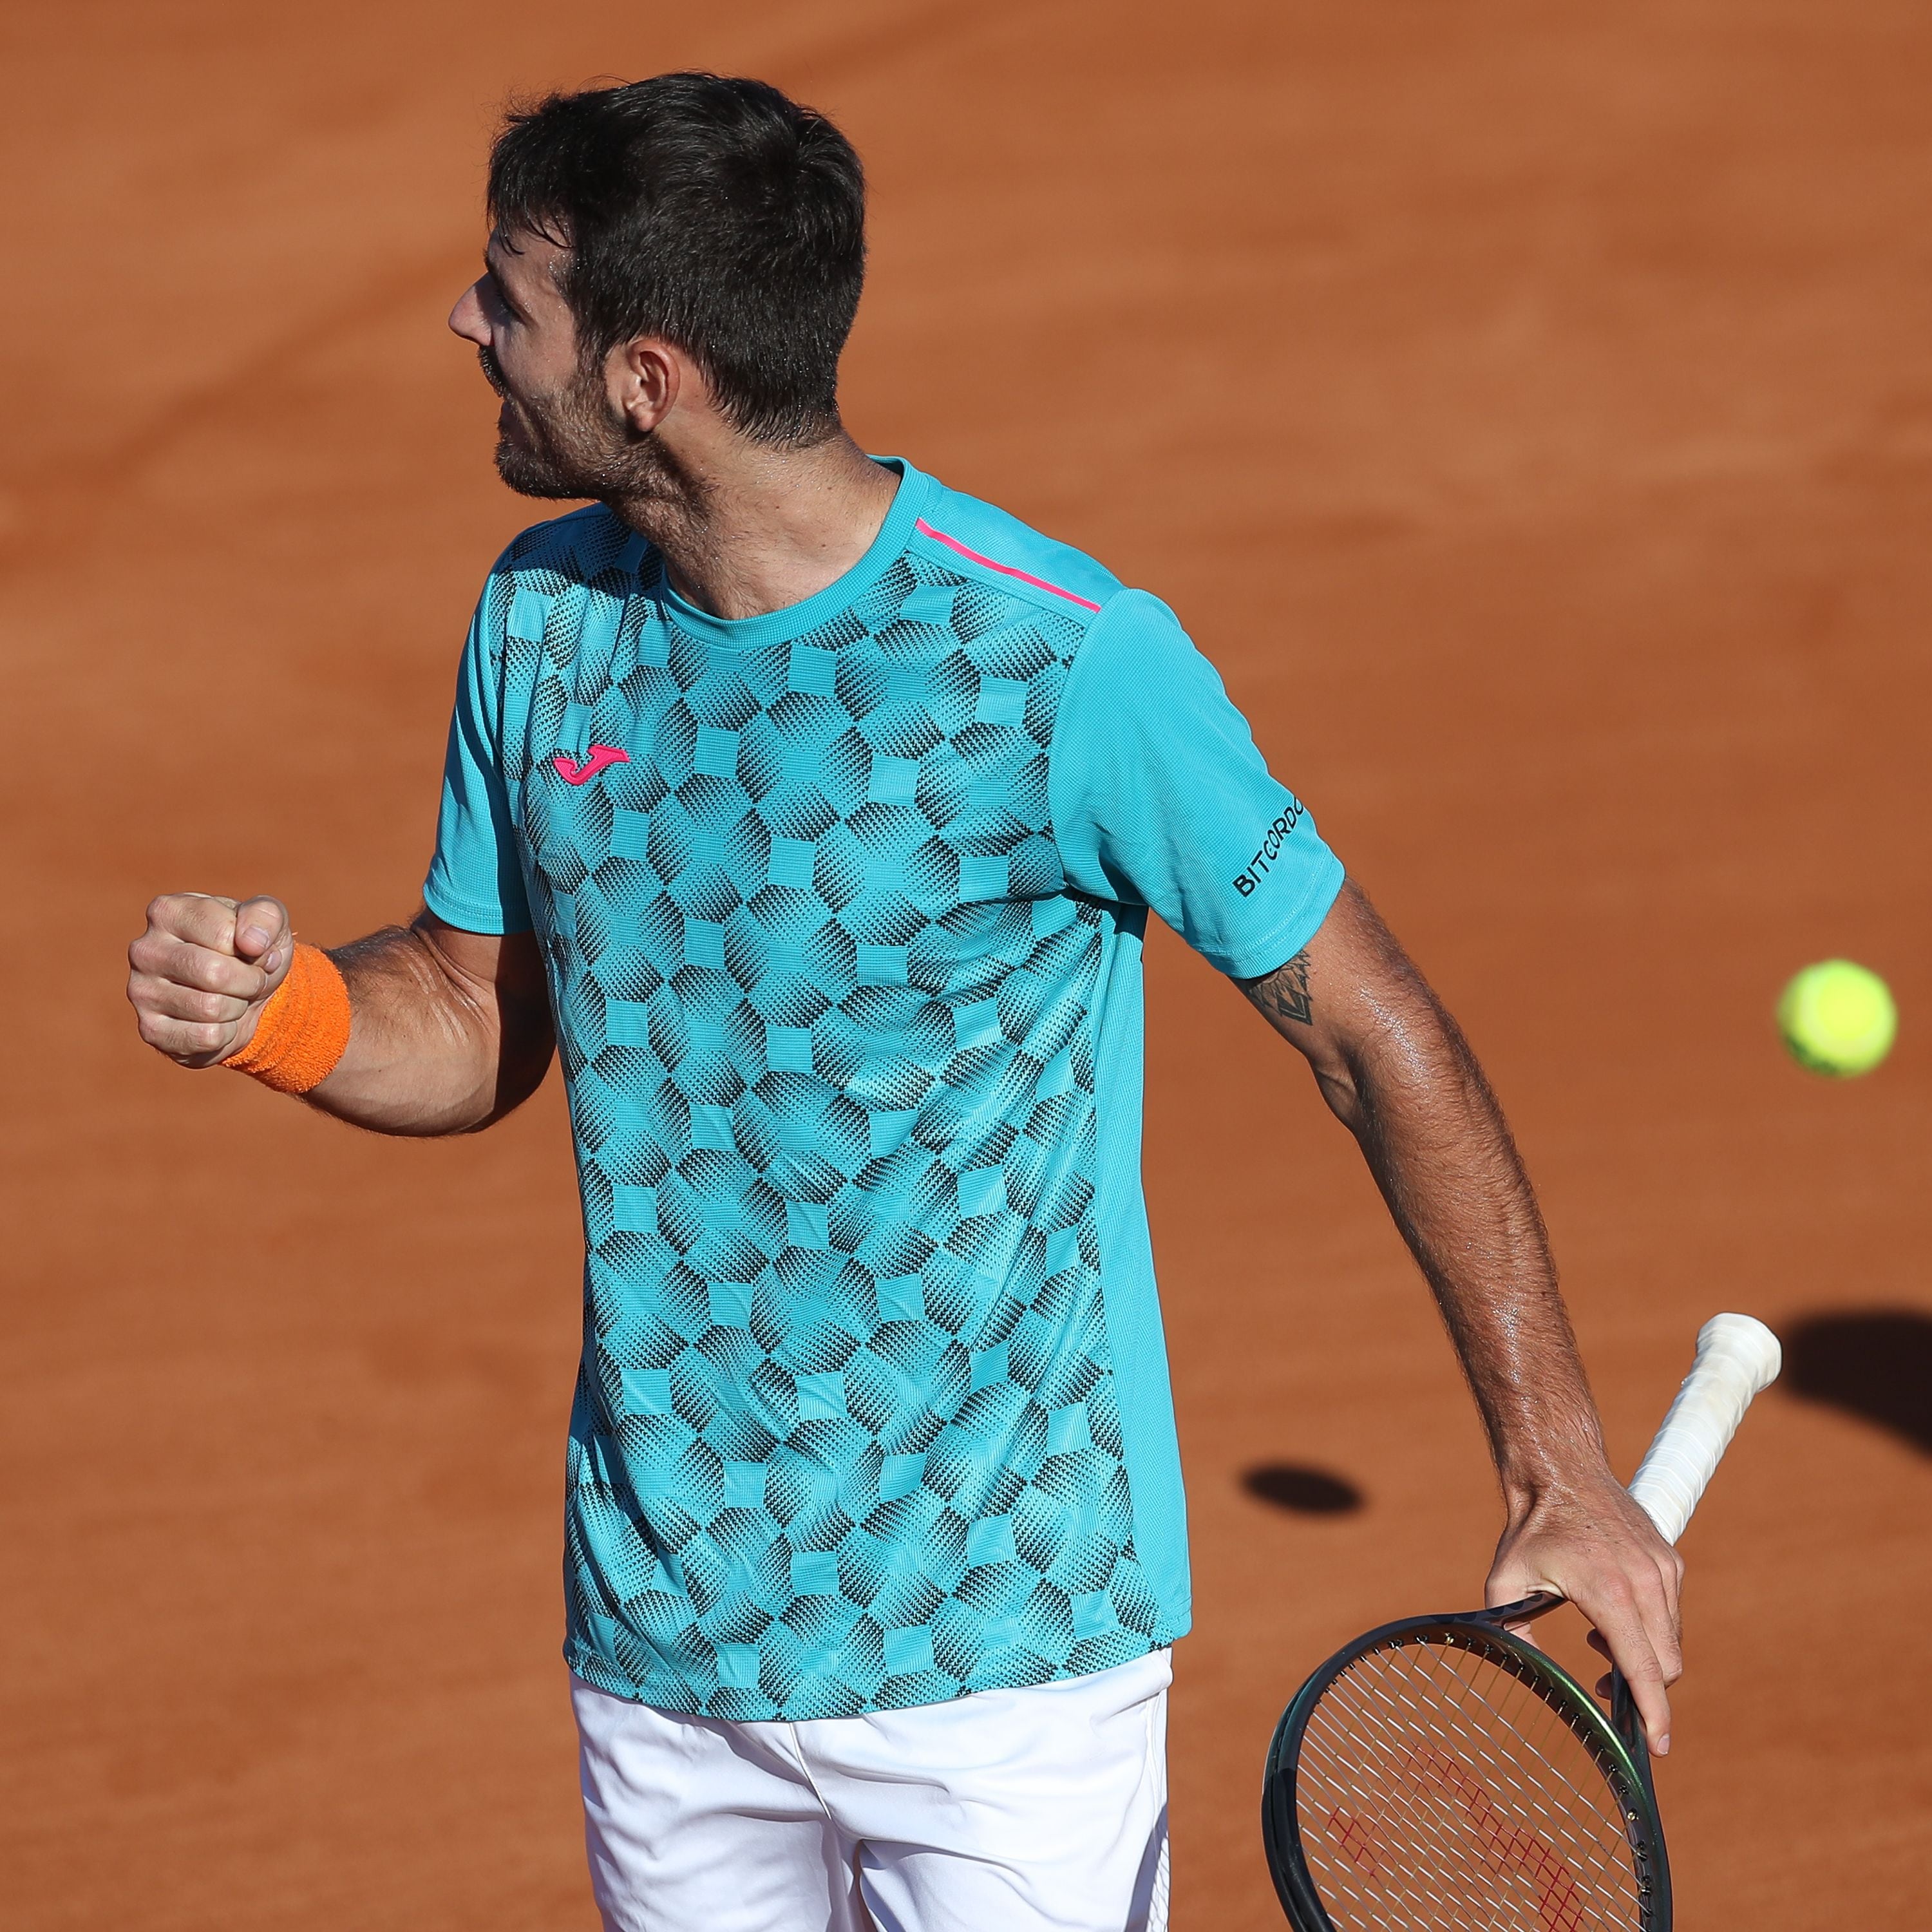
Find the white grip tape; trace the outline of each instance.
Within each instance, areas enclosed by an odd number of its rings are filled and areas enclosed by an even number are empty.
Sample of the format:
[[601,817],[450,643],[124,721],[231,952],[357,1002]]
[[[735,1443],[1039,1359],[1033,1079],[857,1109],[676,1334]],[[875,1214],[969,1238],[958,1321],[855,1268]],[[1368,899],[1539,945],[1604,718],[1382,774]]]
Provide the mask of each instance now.
[[1682,1533],[1752,1400],[1778,1375],[1782,1354],[1776,1336],[1764,1324],[1750,1316],[1725,1312],[1712,1318],[1699,1332],[1696,1360],[1629,1487],[1666,1540],[1674,1545]]

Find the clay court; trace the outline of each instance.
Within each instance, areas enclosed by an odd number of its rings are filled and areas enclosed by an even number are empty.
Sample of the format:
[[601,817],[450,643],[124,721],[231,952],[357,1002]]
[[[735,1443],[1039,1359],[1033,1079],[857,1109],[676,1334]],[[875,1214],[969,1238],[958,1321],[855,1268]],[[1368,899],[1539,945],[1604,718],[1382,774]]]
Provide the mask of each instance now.
[[[866,446],[928,470],[1091,551],[1179,611],[1288,780],[1452,1006],[1484,1058],[1538,1181],[1620,1470],[1628,1474],[1685,1366],[1699,1323],[1720,1307],[1761,1315],[1786,1339],[1786,1381],[1747,1423],[1687,1543],[1689,1668],[1660,1773],[1680,1924],[1794,1932],[1918,1928],[1932,1875],[1932,14],[1904,1],[1652,0],[1611,10],[1532,5],[750,0],[685,10],[341,0],[320,14],[191,0],[15,6],[1,31],[10,102],[0,615],[9,702],[8,1296],[0,1418],[0,1919],[32,1932],[482,1932],[590,1928],[560,1632],[563,1434],[578,1337],[579,1228],[556,1074],[502,1128],[472,1141],[407,1145],[360,1136],[219,1073],[184,1076],[137,1041],[122,993],[124,949],[156,892],[273,892],[322,944],[407,917],[429,849],[455,655],[483,573],[502,542],[538,513],[498,484],[488,460],[496,412],[444,316],[474,275],[484,147],[511,92],[699,65],[756,74],[830,112],[866,158],[874,192],[873,267],[848,366],[847,416]],[[1175,1922],[1183,1932],[1280,1924],[1255,1812],[1262,1754],[1279,1706],[1305,1671],[1367,1624],[1478,1599],[1498,1514],[1474,1413],[1418,1278],[1352,1147],[1239,996],[1166,935],[1151,945],[1147,1165],[1193,1513],[1195,1634],[1176,1652]],[[1863,1081],[1830,1082],[1784,1056],[1771,1026],[1778,988],[1808,961],[1858,959],[1889,979],[1905,1016],[1890,1062]]]

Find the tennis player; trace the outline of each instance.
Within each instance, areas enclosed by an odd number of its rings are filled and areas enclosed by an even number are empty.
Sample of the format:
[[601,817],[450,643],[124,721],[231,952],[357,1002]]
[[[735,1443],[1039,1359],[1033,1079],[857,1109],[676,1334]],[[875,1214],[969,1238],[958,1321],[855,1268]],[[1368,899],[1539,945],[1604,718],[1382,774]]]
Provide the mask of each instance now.
[[631,1932],[749,1932],[877,1925],[898,1932],[1118,1932],[1166,1922],[1164,1720],[1170,1647],[1190,1624],[1182,1483],[1139,1174],[1143,932],[1152,912],[1244,988],[1354,1135],[1440,1305],[1489,1432],[1507,1508],[1489,1600],[1556,1589],[1582,1607],[1633,1683],[1659,1750],[1678,1655],[1678,1562],[1610,1474],[1534,1199],[1498,1109],[1458,1030],[1282,783],[1172,613],[1099,563],[845,434],[836,381],[865,265],[861,167],[832,123],[754,81],[680,74],[555,98],[511,117],[492,154],[484,271],[450,317],[501,400],[497,467],[516,491],[590,505],[526,531],[489,574],[461,660],[434,854],[418,916],[325,953],[301,944],[277,899],[164,896],[130,956],[142,1036],[184,1066],[228,1066],[346,1121],[397,1136],[476,1132],[513,1110],[562,1059],[587,1238],[584,1357],[569,1434],[566,1538],[568,1638],[592,1882],[606,1925]]

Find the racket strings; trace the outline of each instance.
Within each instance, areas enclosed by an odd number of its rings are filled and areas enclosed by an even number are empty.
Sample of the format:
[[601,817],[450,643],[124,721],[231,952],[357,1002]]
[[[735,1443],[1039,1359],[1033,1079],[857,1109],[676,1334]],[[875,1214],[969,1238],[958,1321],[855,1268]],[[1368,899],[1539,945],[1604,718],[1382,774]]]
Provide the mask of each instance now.
[[1584,1743],[1534,1684],[1471,1650],[1436,1640],[1390,1646],[1358,1659],[1323,1693],[1300,1742],[1296,1796],[1300,1839],[1310,1874],[1339,1932],[1588,1932],[1643,1925],[1643,1904],[1618,1798]]
[[[1499,1808],[1494,1794],[1512,1779],[1515,1767],[1500,1758],[1486,1731],[1473,1731],[1468,1722],[1469,1680],[1462,1679],[1454,1698],[1459,1722],[1435,1744],[1419,1743],[1414,1731],[1424,1711],[1412,1696],[1397,1690],[1396,1722],[1403,1735],[1383,1744],[1383,1758],[1396,1752],[1407,1784],[1383,1794],[1379,1817],[1335,1810],[1328,1822],[1358,1870],[1364,1870],[1402,1898],[1402,1922],[1506,1928],[1539,1924],[1559,1930],[1589,1924],[1586,1891],[1571,1870],[1572,1863],[1601,1867],[1597,1846],[1581,1843],[1546,1802],[1533,1804],[1528,1829]],[[1503,1725],[1534,1744],[1561,1726],[1546,1706],[1502,1672],[1504,1688],[1494,1712]],[[1402,1832],[1423,1843],[1442,1838],[1445,1828],[1460,1840],[1453,1853],[1466,1868],[1474,1853],[1478,1884],[1472,1888],[1468,1870],[1446,1875],[1436,1862],[1390,1859],[1390,1839]],[[1533,1918],[1522,1911],[1526,1888],[1532,1892]],[[1566,1841],[1567,1860],[1550,1840]],[[1537,1719],[1528,1730],[1521,1720],[1533,1713]],[[1372,1902],[1366,1923],[1378,1922]]]
[[[1549,1838],[1567,1840],[1571,1858],[1600,1868],[1596,1846],[1579,1840],[1546,1802],[1531,1805],[1534,1820],[1527,1832],[1497,1804],[1496,1793],[1519,1783],[1516,1766],[1495,1748],[1498,1733],[1514,1735],[1547,1761],[1546,1741],[1554,1730],[1570,1735],[1550,1708],[1510,1676],[1490,1668],[1490,1684],[1464,1672],[1418,1689],[1391,1672],[1373,1689],[1379,1697],[1364,1703],[1357,1735],[1372,1748],[1354,1752],[1354,1810],[1332,1807],[1328,1830],[1356,1868],[1344,1883],[1359,1893],[1354,1875],[1366,1874],[1400,1898],[1402,1924],[1546,1925],[1559,1930],[1591,1924],[1582,1888]],[[1462,1842],[1452,1847],[1457,1862],[1468,1867],[1472,1851],[1482,1884],[1472,1891],[1466,1870],[1444,1880],[1438,1841],[1435,1864],[1401,1856],[1402,1836],[1425,1848],[1446,1832]],[[1483,1688],[1497,1693],[1480,1726],[1472,1724],[1471,1694]],[[1323,1731],[1346,1757],[1348,1742],[1328,1720],[1340,1714],[1339,1708],[1324,1714]],[[1536,1892],[1533,1918],[1516,1910],[1526,1881]],[[1426,1700],[1432,1694],[1450,1708],[1432,1719]],[[1364,1923],[1381,1922],[1370,1898]],[[1400,1660],[1414,1676],[1414,1655]],[[1426,1735],[1432,1724],[1440,1734],[1432,1743]]]

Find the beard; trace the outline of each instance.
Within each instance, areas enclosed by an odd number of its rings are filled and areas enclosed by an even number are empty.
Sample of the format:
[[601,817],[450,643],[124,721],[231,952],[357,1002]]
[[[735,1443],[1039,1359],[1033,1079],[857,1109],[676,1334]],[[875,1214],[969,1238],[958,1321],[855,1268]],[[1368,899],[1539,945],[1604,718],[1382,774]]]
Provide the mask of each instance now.
[[596,374],[581,371],[565,388],[542,399],[520,400],[510,392],[488,348],[478,352],[484,375],[502,400],[494,460],[501,480],[517,494],[544,500],[634,501],[676,494],[675,473],[652,436],[638,434],[610,403]]

